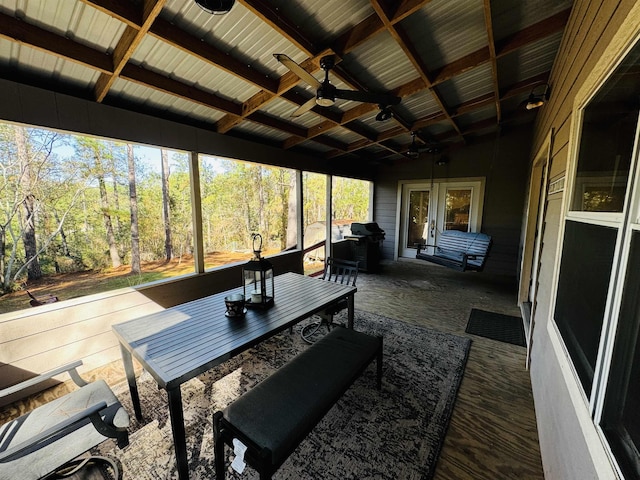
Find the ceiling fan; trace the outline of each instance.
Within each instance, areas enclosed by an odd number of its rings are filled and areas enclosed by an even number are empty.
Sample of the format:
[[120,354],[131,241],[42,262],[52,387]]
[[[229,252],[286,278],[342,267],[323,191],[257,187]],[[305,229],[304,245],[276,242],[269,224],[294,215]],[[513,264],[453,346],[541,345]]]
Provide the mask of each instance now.
[[291,114],[292,117],[298,117],[310,110],[316,105],[326,107],[334,105],[336,99],[351,100],[366,103],[380,104],[381,112],[386,112],[385,116],[380,114],[376,118],[380,120],[385,120],[391,116],[387,108],[392,105],[400,104],[401,98],[390,94],[359,91],[338,89],[329,81],[329,71],[335,66],[335,55],[329,55],[322,57],[320,61],[320,67],[325,71],[325,79],[321,82],[319,81],[285,54],[273,54],[276,59],[301,79],[316,89],[316,96],[302,105]]
[[411,143],[409,147],[406,152],[406,155],[411,158],[417,158],[421,152],[425,152],[435,154],[440,153],[442,150],[441,146],[435,143],[431,143],[427,144],[419,145],[416,142],[416,131],[411,132],[412,139]]

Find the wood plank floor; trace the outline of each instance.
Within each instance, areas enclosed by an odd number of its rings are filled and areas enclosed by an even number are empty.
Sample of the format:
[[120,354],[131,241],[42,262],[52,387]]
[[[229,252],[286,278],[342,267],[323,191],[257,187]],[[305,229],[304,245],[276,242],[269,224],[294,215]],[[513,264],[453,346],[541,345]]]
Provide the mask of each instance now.
[[[473,341],[465,372],[441,455],[436,469],[435,480],[484,480],[543,479],[534,409],[529,376],[525,368],[526,348],[499,342],[464,333],[471,309],[476,308],[512,315],[521,316],[516,303],[515,280],[483,273],[462,273],[417,260],[398,262],[384,262],[379,273],[361,273],[358,278],[358,292],[355,297],[356,308],[442,331],[470,337]],[[35,396],[28,402],[19,402],[0,410],[0,423],[31,408],[35,404],[61,394],[53,389]],[[125,380],[121,362],[115,362],[102,369],[91,372],[87,379],[104,378],[112,385]],[[97,479],[91,474],[83,472],[82,479]]]
[[483,273],[457,272],[417,260],[396,262],[384,262],[379,274],[359,274],[355,308],[399,319],[418,325],[473,338],[470,354],[443,449],[436,470],[435,480],[492,479],[543,479],[532,393],[528,372],[525,367],[526,348],[504,343],[464,333],[471,309],[476,308],[520,317],[515,280]]

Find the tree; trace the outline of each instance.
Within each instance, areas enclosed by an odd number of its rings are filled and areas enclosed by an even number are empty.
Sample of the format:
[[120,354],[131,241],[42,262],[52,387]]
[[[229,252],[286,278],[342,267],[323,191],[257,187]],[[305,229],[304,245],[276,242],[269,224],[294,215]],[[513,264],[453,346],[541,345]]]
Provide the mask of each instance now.
[[170,175],[170,171],[167,150],[163,149],[161,151],[161,170],[162,192],[163,218],[165,237],[165,259],[168,263],[173,257],[173,249],[171,232],[170,211],[169,179]]
[[82,136],[78,140],[78,145],[81,153],[87,161],[87,174],[97,180],[103,223],[111,261],[111,266],[114,268],[121,266],[122,262],[117,247],[116,236],[114,230],[109,199],[106,186],[106,173],[103,156],[106,156],[107,150],[99,140]]
[[138,216],[138,209],[136,185],[135,163],[134,158],[133,145],[127,144],[128,171],[129,181],[129,195],[131,228],[131,273],[137,274],[141,273],[139,239]]
[[26,128],[19,126],[14,126],[15,141],[20,169],[20,184],[23,194],[22,201],[22,205],[24,209],[24,215],[22,218],[22,236],[25,254],[25,259],[27,264],[28,280],[36,280],[42,278],[42,272],[37,255],[36,234],[36,209],[37,199],[32,190],[32,186],[35,182],[35,174],[31,160],[27,141]]

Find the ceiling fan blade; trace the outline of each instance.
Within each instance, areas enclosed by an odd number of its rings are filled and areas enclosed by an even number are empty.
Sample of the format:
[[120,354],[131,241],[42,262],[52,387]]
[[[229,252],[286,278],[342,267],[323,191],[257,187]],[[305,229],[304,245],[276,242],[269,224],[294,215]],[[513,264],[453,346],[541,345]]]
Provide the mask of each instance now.
[[337,89],[335,92],[335,97],[347,100],[351,100],[366,103],[370,103],[388,106],[391,105],[395,105],[400,104],[401,98],[392,95],[358,91]]
[[320,87],[320,82],[314,77],[295,62],[285,54],[272,54],[276,59],[301,79],[316,89]]
[[310,110],[315,106],[316,106],[316,99],[314,96],[294,111],[291,115],[291,117],[298,117]]

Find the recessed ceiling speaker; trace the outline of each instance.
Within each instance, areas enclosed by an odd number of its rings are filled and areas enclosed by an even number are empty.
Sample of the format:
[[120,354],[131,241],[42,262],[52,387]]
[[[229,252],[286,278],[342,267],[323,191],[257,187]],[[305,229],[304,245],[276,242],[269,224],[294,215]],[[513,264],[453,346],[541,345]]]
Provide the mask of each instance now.
[[198,5],[205,11],[212,14],[219,15],[225,14],[229,12],[233,6],[236,0],[195,0]]

